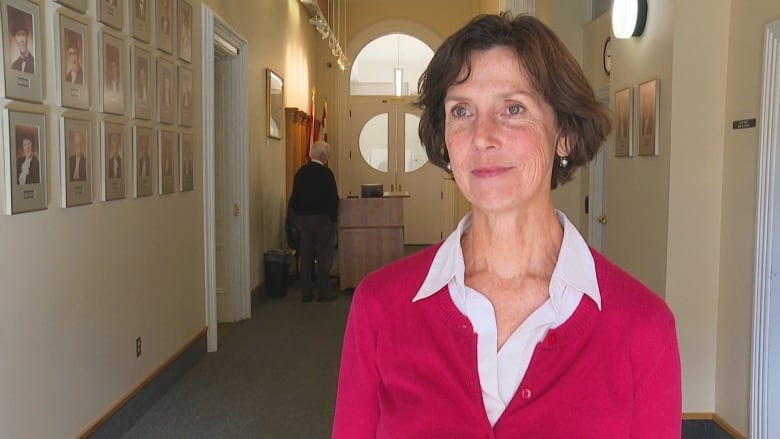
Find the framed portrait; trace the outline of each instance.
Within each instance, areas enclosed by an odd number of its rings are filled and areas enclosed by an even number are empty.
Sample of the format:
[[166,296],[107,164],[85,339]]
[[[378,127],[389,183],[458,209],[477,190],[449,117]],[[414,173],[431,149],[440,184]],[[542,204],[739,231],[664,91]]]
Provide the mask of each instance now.
[[171,62],[163,58],[157,58],[157,78],[158,122],[169,124],[174,124],[176,121],[176,101],[174,67]]
[[180,138],[179,158],[180,166],[180,192],[192,191],[194,187],[193,182],[193,176],[194,172],[193,163],[193,136],[189,133],[181,133]]
[[125,198],[125,179],[126,169],[124,159],[126,156],[126,143],[125,128],[123,124],[103,121],[101,138],[102,142],[101,157],[103,184],[103,201],[111,201]]
[[87,9],[87,0],[55,0],[56,2],[72,9],[76,11],[81,13],[85,13]]
[[178,33],[179,37],[178,46],[178,54],[179,58],[189,63],[192,59],[192,8],[191,4],[184,0],[179,0],[178,11]]
[[630,87],[615,92],[615,157],[630,157],[633,152],[633,89]]
[[100,35],[101,45],[100,75],[102,79],[101,89],[102,95],[102,111],[108,113],[120,115],[124,115],[125,111],[125,86],[124,79],[126,75],[126,70],[125,63],[127,58],[124,46],[122,40],[108,33],[101,31]]
[[132,88],[133,118],[149,120],[152,118],[152,109],[154,106],[154,97],[152,79],[153,65],[151,55],[149,51],[137,45],[131,46],[132,76]]
[[44,114],[31,113],[9,110],[3,110],[4,115],[3,120],[4,129],[5,161],[6,165],[5,174],[6,201],[5,205],[7,214],[14,214],[47,209],[47,165],[46,126]]
[[4,53],[4,93],[7,98],[22,100],[37,103],[43,103],[43,83],[44,69],[42,52],[40,16],[40,8],[37,4],[27,0],[1,0],[0,5],[2,16],[3,41]]
[[135,180],[134,189],[134,196],[138,198],[152,195],[154,193],[155,157],[155,152],[157,149],[157,137],[153,128],[147,127],[133,126],[133,150],[134,176]]
[[266,69],[267,75],[267,85],[266,89],[267,103],[267,136],[276,139],[281,139],[281,132],[284,121],[283,94],[283,78],[270,69]]
[[87,42],[88,29],[87,25],[63,15],[59,15],[59,36],[60,74],[61,106],[66,107],[87,110],[90,104],[89,95],[90,86],[88,73],[90,68],[87,56],[89,52]]
[[131,13],[129,13],[131,33],[132,37],[143,42],[149,43],[151,39],[151,33],[150,10],[150,0],[129,0],[131,3]]
[[60,137],[61,141],[61,172],[62,204],[64,208],[92,204],[92,159],[93,155],[92,140],[92,125],[90,121],[86,120],[62,117]]
[[192,94],[193,88],[193,74],[191,69],[183,66],[179,66],[179,78],[178,82],[179,86],[179,103],[180,125],[189,127],[192,126],[193,110],[193,98]]
[[157,3],[157,24],[156,28],[157,44],[158,49],[172,55],[174,54],[174,37],[175,33],[174,26],[174,13],[173,8],[175,0],[155,0]]
[[639,150],[638,154],[641,156],[658,156],[658,145],[659,85],[659,80],[652,80],[639,85],[639,105],[640,121],[641,125],[640,129]]
[[177,166],[177,154],[176,154],[178,139],[178,134],[174,131],[160,129],[158,164],[159,162],[159,192],[162,196],[176,192],[176,183],[175,174]]
[[97,15],[99,21],[113,28],[121,31],[123,25],[124,17],[123,13],[124,9],[124,0],[97,0],[97,6],[98,10]]

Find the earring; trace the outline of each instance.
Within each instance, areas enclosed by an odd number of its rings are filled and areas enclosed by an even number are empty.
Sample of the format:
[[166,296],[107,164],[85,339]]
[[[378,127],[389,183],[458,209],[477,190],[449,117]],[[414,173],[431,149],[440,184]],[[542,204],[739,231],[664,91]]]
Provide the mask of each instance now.
[[561,156],[559,161],[560,165],[561,168],[566,169],[569,161],[567,156]]
[[450,162],[448,162],[445,167],[446,167],[447,172],[448,171],[452,171],[452,167]]

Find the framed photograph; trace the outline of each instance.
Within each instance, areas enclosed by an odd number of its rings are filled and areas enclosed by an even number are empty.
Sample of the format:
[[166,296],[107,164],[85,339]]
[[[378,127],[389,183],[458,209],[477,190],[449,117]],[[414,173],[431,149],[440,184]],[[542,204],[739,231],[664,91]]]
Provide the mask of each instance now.
[[189,63],[192,61],[192,8],[191,4],[184,0],[179,0],[178,11],[178,16],[179,20],[178,27],[179,31],[178,32],[179,37],[178,46],[178,54],[179,58]]
[[178,136],[176,131],[164,130],[160,130],[159,151],[159,183],[160,194],[163,195],[174,193],[176,189],[175,171],[177,166],[177,156],[176,152],[178,140]]
[[113,28],[121,31],[123,25],[124,17],[123,13],[124,9],[124,0],[97,0],[98,13],[97,14],[99,21]]
[[61,106],[66,107],[85,110],[89,110],[89,93],[90,87],[88,73],[90,68],[86,56],[89,52],[87,42],[88,28],[86,24],[74,20],[64,15],[59,15],[59,34],[60,74]]
[[283,78],[270,69],[266,69],[267,75],[267,85],[266,89],[267,103],[267,136],[276,139],[281,139],[281,132],[284,121],[283,94]]
[[31,113],[8,110],[3,110],[3,128],[5,151],[5,177],[6,201],[5,205],[7,214],[12,214],[47,209],[47,165],[46,126],[44,114]]
[[615,92],[615,157],[630,157],[633,153],[633,89],[630,87]]
[[193,163],[193,136],[189,133],[181,133],[180,138],[180,158],[180,192],[193,191],[193,176],[194,172]]
[[153,195],[154,191],[154,176],[155,152],[157,148],[157,139],[154,128],[135,126],[133,128],[133,156],[135,183],[134,188],[134,196],[137,198]]
[[129,0],[132,5],[132,10],[129,16],[131,32],[132,37],[143,42],[149,43],[151,39],[151,23],[149,19],[150,15],[150,0]]
[[175,53],[173,51],[174,47],[174,36],[173,3],[176,0],[155,0],[157,3],[157,48],[172,55]]
[[132,78],[131,82],[133,86],[132,96],[133,108],[133,118],[149,120],[152,118],[152,109],[154,105],[154,95],[152,92],[154,89],[151,80],[153,78],[152,71],[153,64],[150,52],[137,45],[131,46]]
[[85,13],[87,9],[87,0],[55,0],[56,2],[72,9],[76,11],[81,13]]
[[124,115],[125,111],[125,84],[124,79],[126,75],[126,68],[125,63],[127,58],[123,41],[103,31],[100,34],[101,40],[101,48],[100,52],[101,58],[100,67],[102,82],[102,100],[103,112],[120,115]]
[[172,62],[162,58],[157,58],[157,85],[158,91],[157,95],[158,103],[158,122],[169,124],[174,124],[176,121],[176,96],[175,92],[176,88],[174,83],[175,77]]
[[43,82],[44,70],[41,39],[40,10],[38,4],[25,0],[1,0],[0,5],[2,16],[3,42],[4,51],[5,97],[37,103],[43,103]]
[[192,126],[193,110],[192,106],[193,76],[192,70],[183,66],[179,66],[179,103],[180,125],[190,127]]
[[640,129],[639,150],[638,154],[641,156],[658,156],[658,133],[659,97],[659,80],[652,80],[639,85],[639,105],[640,121],[641,125]]
[[101,158],[103,182],[103,201],[110,201],[125,198],[125,165],[124,160],[126,148],[125,147],[125,128],[123,124],[103,121]]
[[60,138],[62,142],[61,149],[61,172],[62,204],[64,208],[92,204],[92,136],[91,121],[64,117],[62,118]]

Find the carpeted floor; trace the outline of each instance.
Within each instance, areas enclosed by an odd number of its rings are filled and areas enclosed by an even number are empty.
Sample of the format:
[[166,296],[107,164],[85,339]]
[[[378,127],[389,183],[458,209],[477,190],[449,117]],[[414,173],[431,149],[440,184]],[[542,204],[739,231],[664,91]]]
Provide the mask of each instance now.
[[293,285],[284,298],[261,297],[253,307],[253,318],[236,324],[219,337],[219,349],[194,366],[161,400],[156,403],[123,438],[130,438],[236,438],[268,439],[287,438],[330,438],[342,337],[351,298],[348,292],[340,292],[337,301],[326,303],[301,303],[299,290]]

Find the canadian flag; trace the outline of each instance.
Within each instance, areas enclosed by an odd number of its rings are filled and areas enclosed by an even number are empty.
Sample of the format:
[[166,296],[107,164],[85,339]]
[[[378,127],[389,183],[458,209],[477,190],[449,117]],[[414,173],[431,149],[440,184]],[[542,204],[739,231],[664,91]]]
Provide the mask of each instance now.
[[326,121],[327,115],[327,98],[325,98],[324,103],[321,122],[321,130],[319,135],[319,139],[324,141],[326,142],[328,141],[327,132],[327,125]]

